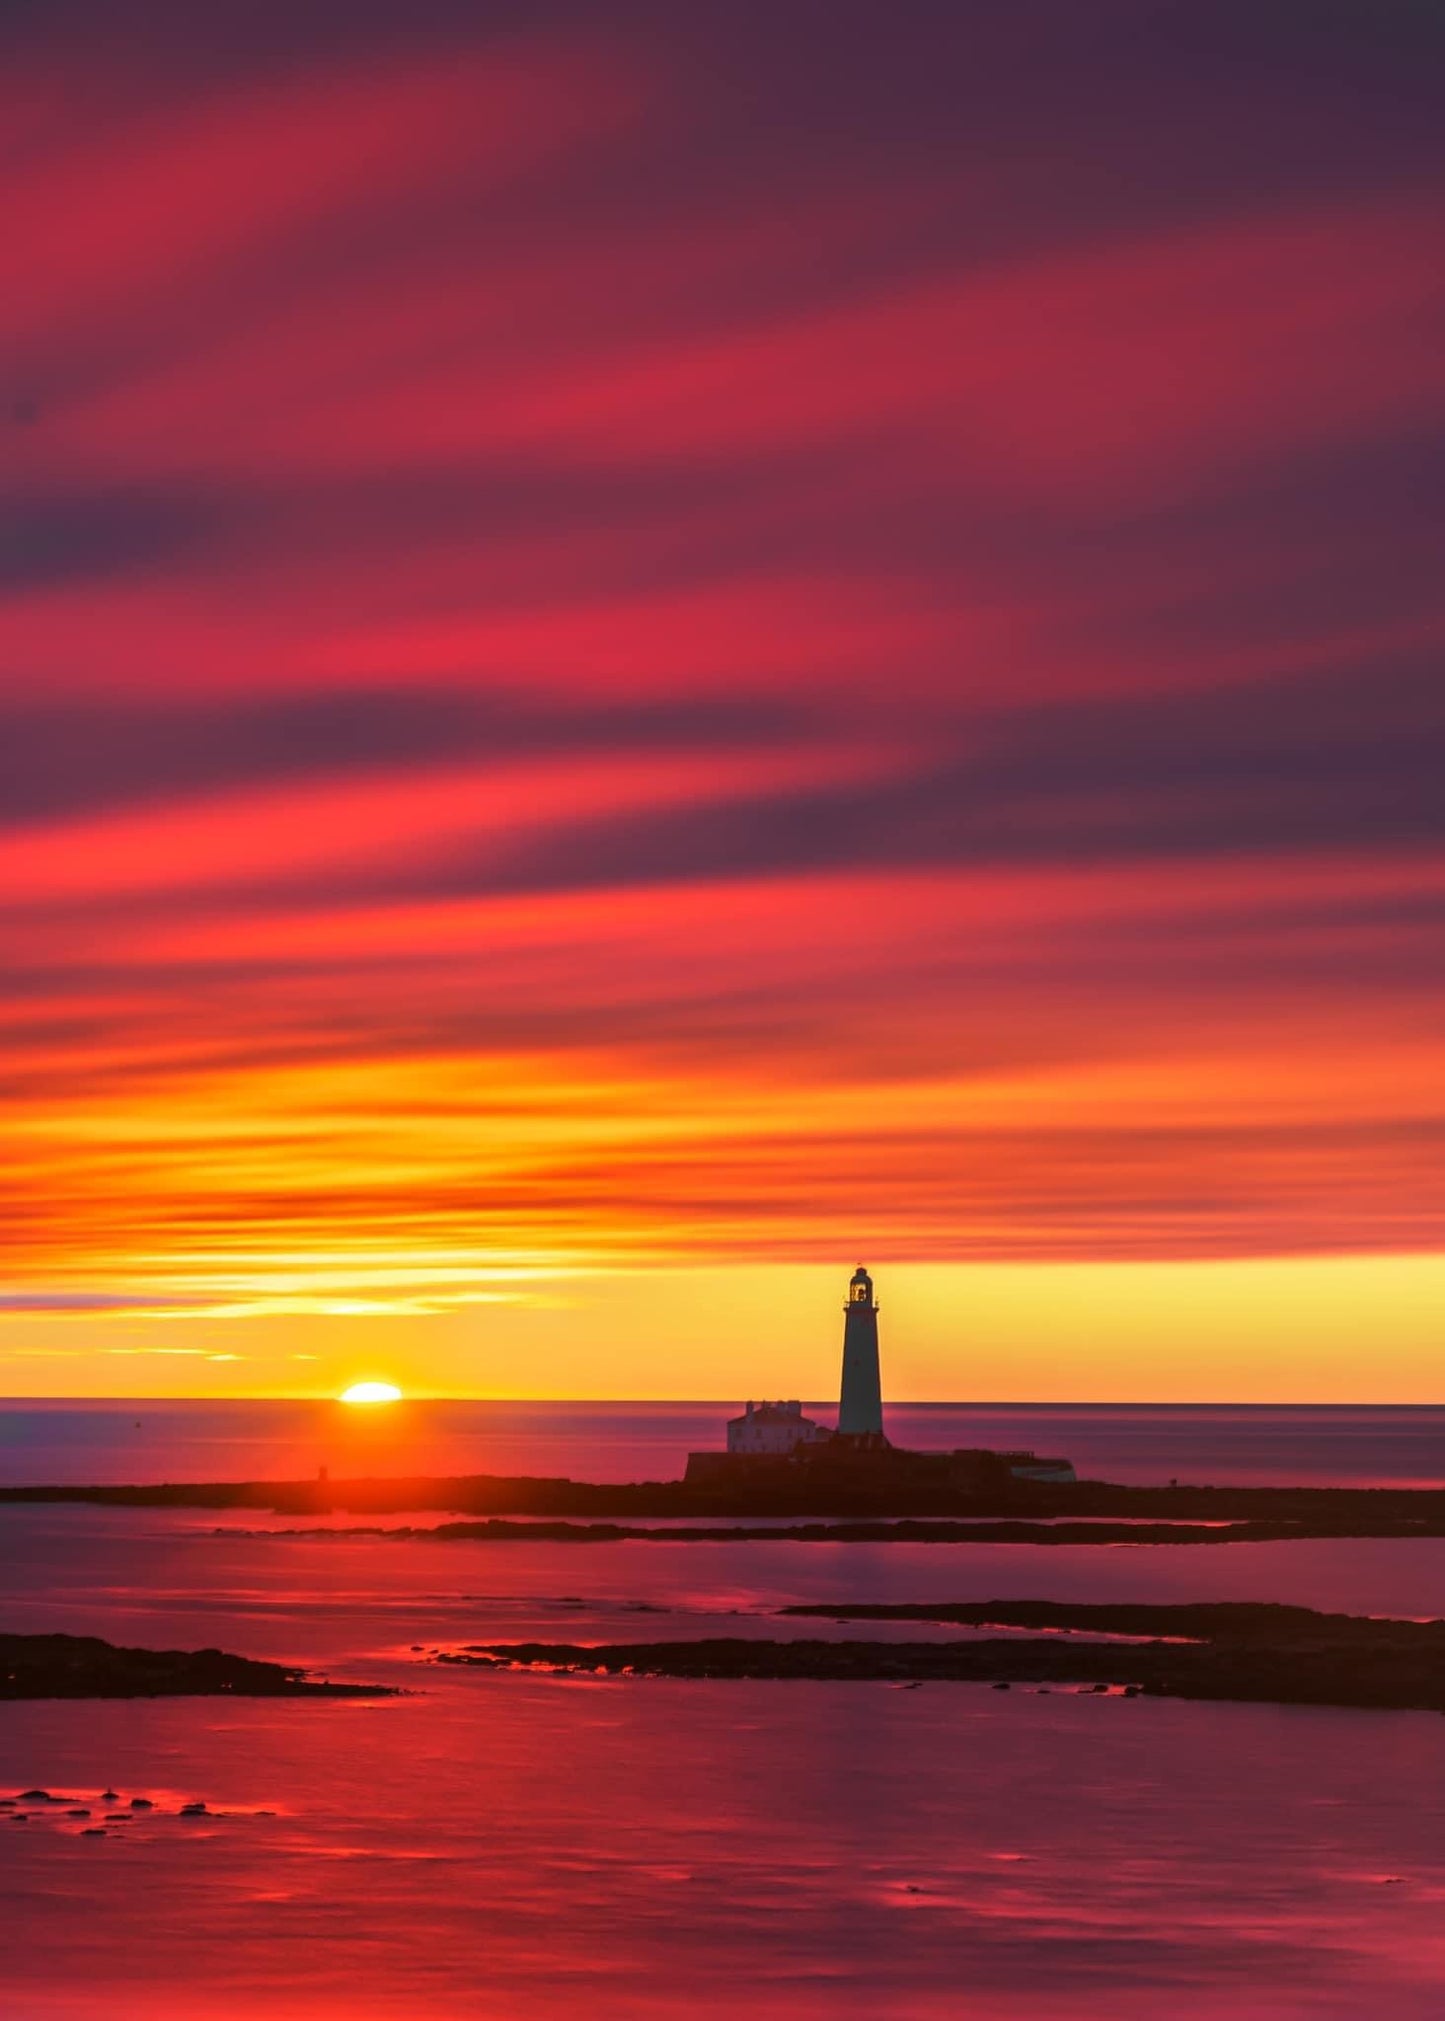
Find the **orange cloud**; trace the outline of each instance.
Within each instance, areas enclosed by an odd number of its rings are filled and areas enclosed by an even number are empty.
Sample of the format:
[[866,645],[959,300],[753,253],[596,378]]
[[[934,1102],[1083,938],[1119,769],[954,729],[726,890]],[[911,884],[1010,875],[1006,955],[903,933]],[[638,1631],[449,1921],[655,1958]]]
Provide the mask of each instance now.
[[1244,1259],[1380,1258],[1440,1248],[1445,1094],[1439,562],[1421,511],[1445,392],[1432,273],[1442,173],[1436,113],[1398,50],[1377,99],[1249,14],[1248,65],[1271,117],[1252,124],[1214,72],[1137,33],[1136,9],[1043,7],[1072,82],[1057,91],[1021,15],[960,40],[949,10],[915,10],[862,59],[844,37],[831,64],[777,15],[622,12],[584,34],[564,9],[507,36],[442,3],[303,29],[264,0],[224,32],[208,15],[154,45],[79,2],[88,37],[27,23],[3,88],[14,142],[0,168],[15,287],[0,357],[0,1073],[5,1089],[6,1332],[171,1349],[176,1332],[252,1320],[257,1339],[330,1315],[442,1331],[478,1302],[519,1310],[588,1274],[764,1259],[800,1270],[857,1250],[910,1265],[1198,1270]]

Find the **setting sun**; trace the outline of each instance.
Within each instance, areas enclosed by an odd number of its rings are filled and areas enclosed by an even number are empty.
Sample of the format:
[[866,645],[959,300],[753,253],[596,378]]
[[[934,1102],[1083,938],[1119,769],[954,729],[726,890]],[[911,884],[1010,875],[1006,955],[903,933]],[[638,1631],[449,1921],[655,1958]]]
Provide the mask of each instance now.
[[389,1403],[401,1400],[401,1390],[389,1383],[377,1381],[362,1381],[354,1384],[343,1392],[339,1400],[347,1404],[364,1405]]

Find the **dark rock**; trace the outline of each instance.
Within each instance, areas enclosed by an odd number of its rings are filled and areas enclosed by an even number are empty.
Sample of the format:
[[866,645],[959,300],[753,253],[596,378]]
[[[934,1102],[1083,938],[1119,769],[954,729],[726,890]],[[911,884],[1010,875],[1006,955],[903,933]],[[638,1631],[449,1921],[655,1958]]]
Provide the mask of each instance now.
[[1007,1681],[998,1681],[992,1687],[995,1691],[1006,1692],[1011,1689],[1011,1684]]
[[17,1801],[24,1803],[33,1803],[59,1801],[47,1791],[39,1789],[32,1789],[21,1792]]
[[[1117,1693],[1121,1695],[1251,1703],[1445,1712],[1445,1619],[1410,1620],[1322,1613],[1298,1606],[1256,1602],[1108,1604],[992,1600],[952,1604],[877,1604],[851,1609],[854,1618],[934,1621],[1035,1630],[1033,1635],[911,1642],[718,1638],[587,1647],[539,1643],[472,1645],[443,1659],[460,1664],[659,1677],[881,1681],[900,1689],[927,1681],[1020,1682],[1047,1696],[1051,1691]],[[1130,1647],[1079,1639],[1090,1630],[1137,1638]]]
[[193,1801],[182,1805],[179,1812],[180,1816],[192,1816],[207,1814],[207,1804],[203,1801]]
[[83,1829],[79,1835],[96,1837],[107,1836],[108,1834],[103,1826],[91,1826]]
[[82,1807],[68,1809],[66,1815],[72,1818],[88,1818],[91,1814],[90,1809]]
[[113,1803],[120,1801],[118,1793],[111,1789],[105,1789],[100,1796],[100,1801]]
[[[316,1682],[296,1668],[232,1655],[212,1649],[187,1652],[118,1647],[93,1636],[0,1634],[0,1700],[55,1698],[117,1698],[228,1694],[255,1697],[368,1697],[397,1695],[392,1688]],[[50,1801],[49,1793],[39,1792],[24,1800]]]
[[131,1811],[148,1811],[154,1808],[152,1800],[141,1797],[133,1797],[130,1801],[129,1807]]
[[[1133,1486],[1099,1481],[1031,1482],[1014,1479],[1004,1469],[970,1482],[951,1477],[952,1455],[914,1455],[902,1474],[888,1468],[822,1479],[816,1467],[781,1462],[762,1476],[704,1482],[606,1484],[538,1477],[469,1476],[315,1481],[0,1487],[0,1502],[80,1502],[109,1506],[283,1510],[299,1514],[337,1507],[370,1517],[428,1509],[473,1519],[437,1528],[382,1531],[418,1539],[468,1535],[487,1541],[549,1541],[558,1519],[581,1518],[595,1527],[570,1524],[572,1541],[603,1541],[607,1525],[638,1518],[792,1519],[809,1522],[818,1541],[843,1541],[841,1530],[880,1529],[884,1541],[960,1541],[959,1520],[983,1518],[1018,1531],[1008,1539],[972,1530],[974,1541],[1018,1541],[1044,1546],[1109,1541],[1210,1546],[1265,1538],[1445,1535],[1445,1490],[1183,1485]],[[1117,1539],[1085,1526],[1084,1518],[1133,1524]],[[705,1531],[678,1529],[666,1541],[706,1538]],[[500,1519],[542,1517],[541,1525]],[[786,1527],[762,1534],[787,1539]]]

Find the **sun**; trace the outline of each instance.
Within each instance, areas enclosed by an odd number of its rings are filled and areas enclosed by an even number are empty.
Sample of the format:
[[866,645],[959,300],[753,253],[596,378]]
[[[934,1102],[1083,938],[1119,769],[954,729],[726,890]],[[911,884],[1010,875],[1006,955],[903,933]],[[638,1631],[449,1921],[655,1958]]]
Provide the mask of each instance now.
[[395,1402],[401,1399],[401,1390],[390,1383],[378,1381],[362,1381],[354,1384],[341,1394],[339,1400],[344,1403],[356,1405],[369,1405]]

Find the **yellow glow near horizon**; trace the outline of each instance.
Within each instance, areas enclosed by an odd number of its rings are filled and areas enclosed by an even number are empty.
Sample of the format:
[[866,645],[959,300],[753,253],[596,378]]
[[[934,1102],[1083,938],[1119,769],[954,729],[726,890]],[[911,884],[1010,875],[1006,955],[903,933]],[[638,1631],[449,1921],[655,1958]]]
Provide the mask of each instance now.
[[602,1271],[529,1281],[504,1302],[411,1313],[202,1315],[25,1311],[0,1314],[0,1394],[10,1397],[175,1396],[337,1398],[357,1382],[357,1369],[388,1369],[405,1402],[428,1398],[738,1399],[775,1392],[821,1400],[837,1394],[843,1295],[861,1252],[881,1297],[885,1400],[1399,1403],[1445,1403],[1438,1316],[1445,1310],[1445,1256],[1427,1254],[1164,1261],[917,1263],[849,1247],[833,1263],[758,1263]]
[[402,1394],[401,1390],[393,1384],[379,1381],[364,1381],[355,1383],[342,1393],[339,1400],[351,1405],[375,1405],[400,1401]]

